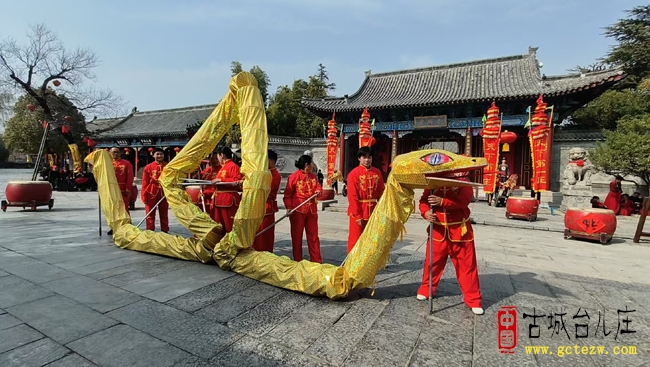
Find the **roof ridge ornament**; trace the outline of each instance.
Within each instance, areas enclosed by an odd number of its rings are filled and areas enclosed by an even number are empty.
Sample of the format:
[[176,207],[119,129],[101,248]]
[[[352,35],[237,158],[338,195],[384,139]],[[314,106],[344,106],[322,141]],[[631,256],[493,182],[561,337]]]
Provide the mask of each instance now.
[[538,47],[529,46],[528,49],[528,53],[533,55],[537,53],[535,52],[540,48]]

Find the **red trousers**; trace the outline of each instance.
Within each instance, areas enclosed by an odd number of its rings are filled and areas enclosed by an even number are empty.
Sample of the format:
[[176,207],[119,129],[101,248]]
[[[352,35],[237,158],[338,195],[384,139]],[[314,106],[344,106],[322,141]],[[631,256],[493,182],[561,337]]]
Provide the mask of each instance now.
[[[264,251],[273,252],[274,243],[275,239],[275,228],[271,228],[262,234],[256,237],[252,247],[257,251]],[[264,216],[263,220],[258,233],[262,230],[272,225],[275,221],[275,214],[269,214]]]
[[354,247],[359,238],[363,232],[365,228],[366,223],[365,221],[363,226],[360,226],[355,220],[350,217],[349,220],[349,233],[348,238],[347,253],[349,253]]
[[318,235],[318,215],[310,213],[306,214],[298,212],[295,212],[289,216],[291,227],[291,233],[293,253],[293,257],[295,261],[301,261],[303,258],[302,246],[303,232],[306,232],[307,242],[311,262],[322,263],[322,260],[320,250],[320,241]]
[[217,222],[222,224],[223,228],[223,234],[230,232],[232,230],[232,226],[234,221],[234,217],[237,211],[238,207],[233,205],[229,207],[214,207],[213,212],[214,214],[213,219]]
[[[153,231],[155,230],[155,226],[156,212],[155,210],[151,211],[151,210],[158,202],[162,197],[162,195],[155,196],[147,195],[147,202],[145,202],[145,209],[146,213],[152,212],[146,217],[146,229]],[[168,203],[166,199],[163,199],[158,206],[158,210],[160,215],[160,224],[162,232],[169,233],[169,226],[168,213],[169,207]]]
[[[434,295],[445,267],[449,255],[456,270],[456,276],[461,290],[463,294],[466,305],[472,308],[481,307],[481,296],[474,242],[454,242],[447,239],[441,242],[434,241],[433,256],[433,285],[432,290]],[[430,240],[427,240],[426,253],[422,283],[417,293],[425,296],[429,295],[429,252]]]

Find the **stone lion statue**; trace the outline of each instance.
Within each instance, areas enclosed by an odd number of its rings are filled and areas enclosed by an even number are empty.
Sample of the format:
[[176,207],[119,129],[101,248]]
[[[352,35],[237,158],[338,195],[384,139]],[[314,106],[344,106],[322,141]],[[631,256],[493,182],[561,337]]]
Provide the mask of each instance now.
[[588,151],[583,148],[572,148],[569,152],[569,161],[565,169],[564,174],[565,183],[569,185],[575,185],[582,183],[586,186],[591,186],[591,175],[595,168],[588,159]]

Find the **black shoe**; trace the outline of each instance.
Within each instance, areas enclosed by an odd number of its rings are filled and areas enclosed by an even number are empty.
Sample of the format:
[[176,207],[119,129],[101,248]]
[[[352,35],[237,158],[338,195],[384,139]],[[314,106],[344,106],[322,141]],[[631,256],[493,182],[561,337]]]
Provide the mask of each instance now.
[[109,230],[107,233],[107,235],[113,235],[113,230]]

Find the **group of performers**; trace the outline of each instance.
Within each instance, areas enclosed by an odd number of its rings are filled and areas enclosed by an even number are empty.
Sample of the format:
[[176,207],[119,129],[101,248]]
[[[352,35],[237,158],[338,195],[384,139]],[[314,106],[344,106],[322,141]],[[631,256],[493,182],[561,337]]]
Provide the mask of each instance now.
[[599,196],[594,196],[591,200],[592,208],[605,208],[614,211],[616,215],[625,216],[630,216],[634,214],[639,214],[640,212],[644,197],[637,191],[631,196],[622,192],[622,182],[624,178],[618,174],[610,184],[609,187],[610,190],[604,202],[601,202]]
[[[420,200],[420,213],[432,228],[433,238],[428,238],[422,283],[417,292],[417,300],[426,300],[434,294],[447,261],[451,257],[466,305],[476,314],[483,314],[473,231],[469,218],[473,191],[470,187],[424,190]],[[291,226],[291,241],[294,261],[303,261],[303,233],[306,237],[310,261],[322,263],[318,230],[318,215],[317,200],[323,189],[314,170],[313,157],[303,154],[295,163],[296,171],[289,175],[283,198]],[[200,173],[201,180],[210,180],[214,185],[206,185],[202,187],[201,207],[217,222],[222,224],[224,233],[231,231],[235,214],[240,203],[243,178],[238,165],[233,162],[233,152],[225,146],[212,154],[209,161],[210,165]],[[347,252],[351,252],[360,237],[385,189],[385,185],[382,173],[372,165],[372,149],[366,146],[359,149],[357,156],[360,164],[347,175],[349,230]],[[168,208],[163,191],[158,180],[166,164],[162,149],[156,149],[153,154],[155,161],[145,166],[142,181],[141,197],[148,215],[146,219],[146,230],[155,230],[155,213],[153,209],[157,204],[162,232],[169,232]],[[281,176],[276,168],[277,154],[269,149],[268,156],[268,167],[272,176],[271,189],[266,202],[265,216],[258,232],[268,229],[255,238],[253,246],[255,250],[272,252],[275,238],[273,225],[278,211],[277,195],[280,188]],[[120,150],[114,147],[111,152],[118,182],[128,212],[128,202],[133,181],[133,170],[129,162],[120,158]],[[433,266],[433,278],[429,280],[429,265],[431,261]],[[434,245],[434,259],[429,259],[429,248]],[[429,293],[429,282],[432,282],[433,294]],[[232,186],[219,184],[229,182]]]

